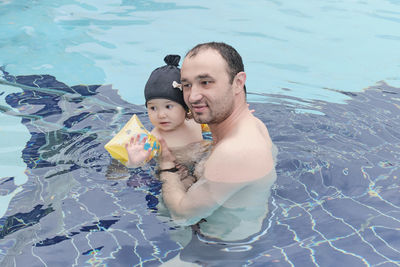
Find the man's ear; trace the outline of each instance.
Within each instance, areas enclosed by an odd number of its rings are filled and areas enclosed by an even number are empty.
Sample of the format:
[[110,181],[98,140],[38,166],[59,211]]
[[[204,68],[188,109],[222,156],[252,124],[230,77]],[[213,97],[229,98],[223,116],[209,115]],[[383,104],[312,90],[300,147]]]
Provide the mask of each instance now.
[[246,80],[246,73],[244,72],[240,72],[235,75],[233,83],[234,87],[235,93],[236,94],[240,93],[244,91],[244,87]]

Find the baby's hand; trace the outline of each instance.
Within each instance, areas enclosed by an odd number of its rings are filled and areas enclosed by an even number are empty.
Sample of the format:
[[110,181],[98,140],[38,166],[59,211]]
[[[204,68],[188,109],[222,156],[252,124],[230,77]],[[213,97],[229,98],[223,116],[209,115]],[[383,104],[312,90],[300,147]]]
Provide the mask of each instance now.
[[147,136],[145,137],[140,141],[140,134],[139,134],[135,136],[137,137],[132,137],[129,142],[125,145],[128,155],[128,161],[126,164],[127,168],[137,167],[143,164],[150,155],[151,153],[151,147],[147,150],[144,149],[145,144],[147,140]]

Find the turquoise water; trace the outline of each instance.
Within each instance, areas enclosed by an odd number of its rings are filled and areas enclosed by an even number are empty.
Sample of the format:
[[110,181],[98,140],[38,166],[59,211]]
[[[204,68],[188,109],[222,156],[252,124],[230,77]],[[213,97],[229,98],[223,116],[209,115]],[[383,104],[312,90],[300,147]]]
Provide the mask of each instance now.
[[400,5],[398,1],[206,1],[133,1],[39,1],[1,1],[0,6],[0,23],[2,32],[0,65],[6,65],[9,72],[18,75],[37,73],[48,73],[69,84],[113,84],[127,101],[137,104],[143,104],[142,89],[151,71],[157,66],[163,64],[162,59],[168,53],[183,54],[197,43],[213,40],[224,41],[233,45],[243,56],[248,77],[248,89],[253,92],[282,93],[283,87],[291,90],[283,92],[304,98],[327,99],[340,102],[344,97],[329,90],[359,91],[383,79],[393,86],[400,86],[399,65],[399,53],[394,53],[400,45],[399,21]]
[[[111,266],[142,265],[154,266],[175,257],[179,251],[186,261],[218,266],[230,265],[331,266],[339,260],[348,266],[400,266],[399,222],[400,204],[398,199],[400,150],[399,121],[400,56],[397,52],[400,42],[400,1],[174,1],[0,1],[0,67],[10,75],[2,75],[0,82],[0,260],[5,266],[52,266],[56,264],[83,266],[107,264]],[[223,41],[233,45],[243,57],[248,78],[249,101],[269,130],[280,151],[277,168],[278,179],[270,200],[270,213],[261,232],[247,240],[229,244],[194,237],[189,247],[182,248],[166,234],[168,226],[160,223],[154,215],[159,186],[148,171],[130,172],[114,167],[102,146],[135,112],[149,128],[143,107],[143,87],[151,71],[163,63],[162,58],[169,53],[183,54],[195,44],[212,40]]]

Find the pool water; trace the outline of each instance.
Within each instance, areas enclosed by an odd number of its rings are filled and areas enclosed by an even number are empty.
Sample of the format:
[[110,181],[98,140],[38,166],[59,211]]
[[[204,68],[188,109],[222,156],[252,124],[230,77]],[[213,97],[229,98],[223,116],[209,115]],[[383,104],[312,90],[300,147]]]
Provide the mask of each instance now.
[[[400,119],[399,56],[396,52],[400,38],[398,31],[400,9],[398,1],[379,2],[379,6],[373,1],[331,2],[303,1],[293,3],[277,1],[214,2],[174,1],[89,1],[83,2],[63,1],[56,4],[50,1],[1,1],[0,6],[0,23],[3,35],[0,41],[0,64],[2,68],[0,83],[0,266],[158,266],[172,259],[208,266],[334,266],[340,263],[345,266],[400,266],[400,202],[399,195]],[[269,201],[269,213],[260,232],[238,242],[225,242],[192,235],[189,245],[182,247],[171,238],[171,232],[178,230],[156,218],[160,184],[152,175],[153,164],[144,169],[128,170],[110,158],[102,146],[136,113],[147,128],[151,128],[143,104],[143,86],[153,68],[160,66],[166,53],[183,54],[196,43],[210,40],[225,41],[235,46],[243,56],[248,77],[249,102],[255,113],[267,126],[274,142],[279,148],[277,171],[278,176]]]

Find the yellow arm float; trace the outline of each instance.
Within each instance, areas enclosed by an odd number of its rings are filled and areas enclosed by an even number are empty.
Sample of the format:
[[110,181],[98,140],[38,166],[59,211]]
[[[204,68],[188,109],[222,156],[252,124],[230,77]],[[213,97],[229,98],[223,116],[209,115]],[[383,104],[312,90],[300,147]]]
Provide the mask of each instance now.
[[[128,160],[128,154],[124,145],[130,142],[131,137],[141,134],[140,140],[147,135],[147,140],[144,149],[146,150],[151,148],[151,153],[146,161],[150,160],[159,153],[160,153],[161,149],[160,144],[154,135],[151,134],[143,125],[135,113],[130,119],[123,127],[105,146],[105,148],[110,154],[113,158],[118,160],[125,165]],[[201,124],[202,132],[206,132],[210,131],[207,124]]]
[[144,149],[148,149],[151,148],[151,153],[147,161],[151,160],[160,150],[160,145],[155,136],[150,133],[143,125],[135,113],[128,122],[124,126],[105,146],[105,148],[110,154],[113,158],[118,160],[125,165],[128,160],[128,154],[124,145],[130,142],[131,137],[141,134],[140,140],[145,136],[148,136]]

